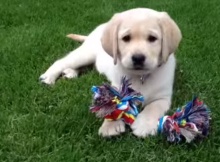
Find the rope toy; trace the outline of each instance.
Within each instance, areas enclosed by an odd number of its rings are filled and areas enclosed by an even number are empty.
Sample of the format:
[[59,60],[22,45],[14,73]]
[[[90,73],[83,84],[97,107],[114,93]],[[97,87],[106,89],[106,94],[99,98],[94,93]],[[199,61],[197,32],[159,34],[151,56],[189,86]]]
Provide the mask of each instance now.
[[[144,101],[144,97],[129,86],[132,84],[124,76],[121,81],[121,86],[119,90],[113,87],[108,84],[104,84],[100,86],[92,86],[93,98],[93,103],[90,109],[91,112],[96,114],[97,117],[106,119],[110,121],[122,119],[127,125],[132,125],[132,124],[139,113],[138,108]],[[189,143],[197,137],[206,137],[209,131],[210,111],[206,105],[196,97],[181,108],[178,108],[175,113],[171,116],[165,116],[161,117],[158,121],[158,133],[162,133],[167,137],[167,141],[172,142],[178,143],[184,139]]]
[[194,97],[194,99],[181,108],[178,108],[175,113],[171,116],[165,116],[160,118],[158,122],[158,133],[162,133],[166,135],[167,137],[167,141],[172,142],[180,142],[184,137],[187,143],[189,143],[197,137],[205,137],[208,135],[209,129],[209,123],[211,119],[210,115],[210,111],[208,107],[201,101],[196,97]]
[[110,86],[109,84],[105,84],[101,86],[93,86],[92,89],[93,94],[94,92],[93,99],[93,106],[90,107],[90,111],[97,114],[95,115],[100,118],[104,118],[111,121],[112,120],[116,120],[123,119],[123,120],[126,124],[131,125],[134,121],[136,117],[138,114],[138,105],[140,105],[144,100],[143,96],[139,93],[133,90],[130,86],[129,80],[124,77],[123,77],[121,81],[121,86],[119,91],[114,87]]

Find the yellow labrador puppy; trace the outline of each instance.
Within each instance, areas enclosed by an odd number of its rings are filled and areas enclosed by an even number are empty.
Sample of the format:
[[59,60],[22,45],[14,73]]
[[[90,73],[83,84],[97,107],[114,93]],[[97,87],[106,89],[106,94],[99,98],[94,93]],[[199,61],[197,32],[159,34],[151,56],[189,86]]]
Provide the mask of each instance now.
[[[142,93],[145,98],[144,108],[131,127],[135,135],[139,137],[145,137],[149,135],[155,135],[157,131],[157,126],[158,118],[164,115],[166,111],[170,108],[174,78],[175,64],[175,60],[174,53],[178,46],[181,40],[181,33],[176,23],[171,19],[167,13],[144,8],[138,8],[122,12],[114,15],[111,20],[106,23],[100,25],[93,31],[88,36],[72,35],[74,38],[84,42],[81,46],[76,49],[63,58],[57,61],[43,74],[40,77],[41,82],[48,84],[54,84],[56,79],[62,74],[67,78],[72,78],[76,77],[78,73],[77,68],[94,63],[99,73],[104,74],[109,80],[113,86],[119,87],[122,76],[126,76],[131,79],[132,87],[136,90]],[[99,130],[99,134],[103,137],[117,135],[125,131],[125,125],[121,120],[110,122],[105,120]]]

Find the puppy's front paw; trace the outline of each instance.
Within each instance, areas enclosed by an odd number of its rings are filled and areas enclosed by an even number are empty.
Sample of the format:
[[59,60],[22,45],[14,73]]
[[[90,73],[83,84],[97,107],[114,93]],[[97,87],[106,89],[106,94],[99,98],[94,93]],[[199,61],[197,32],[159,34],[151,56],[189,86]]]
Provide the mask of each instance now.
[[131,126],[132,130],[133,130],[133,134],[137,136],[138,137],[139,137],[143,138],[148,136],[149,135],[156,135],[157,131],[157,126],[158,120],[150,118],[148,118],[145,116],[141,114],[140,113],[134,122]]
[[50,85],[54,84],[56,80],[56,76],[55,78],[54,76],[47,73],[42,74],[39,78],[40,82]]
[[72,79],[70,78],[74,78],[78,76],[78,71],[76,70],[74,70],[70,68],[67,68],[69,69],[65,69],[62,73],[62,76],[65,78]]
[[107,137],[114,136],[118,135],[124,132],[125,132],[125,126],[124,122],[120,120],[114,121],[109,121],[105,120],[102,125],[99,129],[99,135],[104,136],[102,137]]

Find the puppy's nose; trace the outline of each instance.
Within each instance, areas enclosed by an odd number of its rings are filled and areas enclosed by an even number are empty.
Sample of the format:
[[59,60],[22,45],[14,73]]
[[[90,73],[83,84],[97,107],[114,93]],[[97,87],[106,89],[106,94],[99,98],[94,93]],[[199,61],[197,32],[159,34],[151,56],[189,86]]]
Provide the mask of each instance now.
[[133,64],[136,65],[143,65],[146,58],[145,55],[141,54],[134,54],[132,57]]

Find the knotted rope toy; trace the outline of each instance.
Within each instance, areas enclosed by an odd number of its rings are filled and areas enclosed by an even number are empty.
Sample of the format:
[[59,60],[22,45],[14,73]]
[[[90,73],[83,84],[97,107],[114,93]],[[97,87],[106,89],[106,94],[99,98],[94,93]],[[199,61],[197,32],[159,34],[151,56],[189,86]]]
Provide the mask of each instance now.
[[205,137],[208,135],[209,129],[209,123],[211,119],[210,115],[210,111],[206,104],[205,104],[196,97],[194,97],[194,99],[181,108],[178,108],[175,113],[171,116],[165,116],[160,118],[158,122],[158,132],[166,135],[169,142],[180,142],[184,137],[186,141],[186,142],[190,143],[191,141],[197,137]]
[[139,93],[133,90],[130,86],[129,80],[124,77],[123,77],[121,81],[121,86],[119,91],[114,87],[110,86],[109,84],[105,84],[101,86],[94,86],[92,87],[92,91],[94,94],[93,99],[94,97],[93,106],[90,107],[91,112],[96,113],[96,116],[100,118],[104,118],[108,120],[116,120],[123,119],[126,124],[131,125],[134,121],[136,117],[138,114],[138,105],[140,105],[144,100],[143,96]]
[[[111,121],[116,120],[122,119],[126,124],[131,125],[134,121],[139,112],[138,111],[138,107],[144,100],[143,96],[130,87],[131,85],[126,77],[123,77],[121,81],[121,86],[118,91],[117,88],[113,87],[108,84],[104,84],[100,86],[92,86],[93,98],[93,104],[90,108],[91,112],[96,114],[96,116],[100,118],[104,118]],[[158,121],[158,133],[164,134],[169,142],[175,142],[177,143],[181,141],[185,138],[186,142],[190,142],[197,137],[206,137],[209,131],[210,111],[207,106],[196,97],[181,108],[178,108],[175,113],[171,116],[165,116],[161,117]]]

